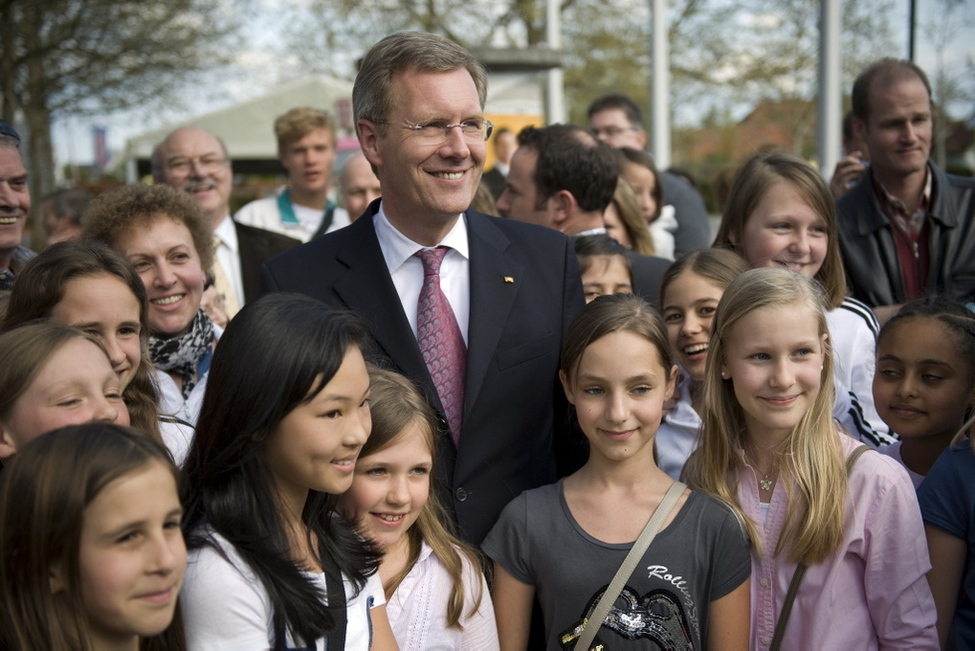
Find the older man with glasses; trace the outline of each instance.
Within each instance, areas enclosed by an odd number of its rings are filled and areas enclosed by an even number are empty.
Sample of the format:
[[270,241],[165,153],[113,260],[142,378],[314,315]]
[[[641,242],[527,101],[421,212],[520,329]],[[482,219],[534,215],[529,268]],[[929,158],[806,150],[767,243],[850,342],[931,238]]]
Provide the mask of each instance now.
[[[664,210],[659,218],[671,221],[665,228],[673,235],[674,256],[679,258],[682,254],[709,247],[713,239],[710,230],[707,212],[702,198],[695,188],[672,173],[660,170],[659,181],[663,188]],[[609,93],[594,100],[587,109],[588,129],[597,138],[614,148],[628,148],[645,151],[649,135],[642,126],[642,115],[639,107],[633,99],[621,93]]]
[[256,298],[258,291],[258,278],[260,265],[273,256],[299,244],[298,240],[258,228],[237,223],[231,219],[230,202],[233,185],[232,166],[224,144],[220,139],[202,129],[194,127],[183,127],[172,131],[154,150],[151,158],[153,175],[156,181],[184,190],[195,197],[210,223],[214,233],[215,257],[212,272],[219,300],[228,317],[232,318],[245,302]]
[[372,355],[416,381],[440,417],[440,447],[436,474],[444,503],[456,517],[463,537],[476,544],[482,540],[507,502],[525,490],[556,480],[556,443],[563,473],[578,463],[576,441],[562,432],[555,406],[562,397],[556,386],[560,347],[567,323],[584,306],[578,268],[570,239],[555,231],[483,215],[469,209],[482,173],[491,125],[483,116],[487,85],[485,69],[469,52],[441,36],[403,32],[383,39],[366,54],[354,85],[353,108],[360,145],[382,186],[382,196],[350,227],[326,235],[266,263],[261,277],[263,291],[298,291],[361,314],[372,336]]

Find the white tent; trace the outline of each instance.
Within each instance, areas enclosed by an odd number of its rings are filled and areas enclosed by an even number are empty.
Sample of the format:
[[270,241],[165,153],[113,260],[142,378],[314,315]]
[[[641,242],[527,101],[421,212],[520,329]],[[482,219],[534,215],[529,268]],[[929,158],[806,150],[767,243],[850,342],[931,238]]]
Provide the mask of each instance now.
[[127,177],[130,182],[149,172],[149,161],[153,148],[172,130],[185,126],[200,127],[222,139],[237,167],[244,161],[277,161],[277,145],[273,132],[273,121],[292,107],[309,106],[325,110],[337,118],[340,129],[351,127],[351,104],[352,82],[315,74],[270,91],[263,95],[231,106],[137,135],[127,141],[125,155]]

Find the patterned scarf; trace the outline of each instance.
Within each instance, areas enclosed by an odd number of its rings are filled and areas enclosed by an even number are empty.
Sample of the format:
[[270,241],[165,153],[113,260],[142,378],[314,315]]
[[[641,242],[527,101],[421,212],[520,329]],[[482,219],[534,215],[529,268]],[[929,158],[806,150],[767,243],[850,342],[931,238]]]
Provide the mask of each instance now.
[[196,384],[194,377],[201,361],[211,349],[214,337],[213,324],[201,308],[191,323],[189,330],[184,334],[166,339],[151,336],[149,344],[150,358],[158,369],[180,376],[183,380],[182,389],[183,398],[186,399]]

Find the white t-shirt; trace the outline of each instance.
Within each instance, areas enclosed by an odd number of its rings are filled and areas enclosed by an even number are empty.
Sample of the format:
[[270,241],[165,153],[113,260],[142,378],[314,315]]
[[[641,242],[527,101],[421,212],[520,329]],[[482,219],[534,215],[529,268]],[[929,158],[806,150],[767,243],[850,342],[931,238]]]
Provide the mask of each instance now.
[[[892,443],[895,439],[888,434],[888,429],[877,413],[874,403],[872,386],[876,363],[875,354],[876,342],[879,326],[871,309],[855,299],[846,298],[839,307],[826,313],[831,340],[838,403],[848,400],[851,406],[847,414],[848,422],[843,417],[839,419],[853,434],[864,442],[874,446]],[[844,390],[847,395],[839,395]]]
[[[212,534],[227,558],[209,545],[189,552],[187,566],[179,601],[184,622],[187,647],[192,650],[253,651],[271,648],[273,633],[272,610],[270,600],[260,580],[228,541],[217,534]],[[377,572],[370,578],[361,592],[354,597],[354,583],[344,580],[347,602],[346,651],[368,651],[371,645],[372,630],[370,610],[385,603],[384,592]],[[309,574],[319,585],[325,592],[325,574]],[[325,651],[325,638],[320,638],[314,647],[318,651]],[[285,647],[295,648],[289,635]]]
[[[291,206],[298,223],[282,221],[280,210],[278,206],[278,195],[252,201],[241,208],[232,218],[237,222],[288,236],[303,242],[308,242],[317,231],[322,222],[324,210],[311,208],[292,203]],[[350,219],[346,210],[335,206],[331,225],[326,231],[330,233],[350,224]]]
[[[446,626],[447,606],[454,584],[447,570],[428,545],[424,541],[416,563],[387,602],[387,614],[396,640],[401,651],[496,651],[500,648],[492,600],[484,577],[462,554],[465,607],[460,622],[464,631]],[[470,608],[479,591],[481,595],[479,609],[471,615]]]
[[188,423],[182,421],[178,422],[173,422],[160,419],[159,424],[160,433],[164,443],[171,454],[177,467],[182,467],[187,455],[195,433],[195,429]]
[[206,389],[208,378],[208,372],[201,377],[194,386],[188,397],[184,398],[175,381],[168,373],[156,368],[154,378],[159,395],[159,414],[173,416],[189,423],[195,427],[198,419]]

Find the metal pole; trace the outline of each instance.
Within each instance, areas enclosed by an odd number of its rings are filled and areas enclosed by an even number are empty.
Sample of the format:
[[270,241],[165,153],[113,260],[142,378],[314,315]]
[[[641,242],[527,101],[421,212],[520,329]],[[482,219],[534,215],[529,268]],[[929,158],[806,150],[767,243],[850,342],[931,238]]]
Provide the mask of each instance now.
[[[564,97],[563,70],[560,63],[559,67],[552,68],[547,73],[547,90],[548,124],[564,123],[566,119]],[[546,39],[549,49],[555,52],[561,51],[561,28],[559,6],[558,0],[547,0],[546,11]]]
[[664,170],[671,166],[671,142],[669,100],[669,46],[667,33],[666,0],[651,0],[651,122],[650,127],[651,151],[658,169]]
[[916,11],[916,0],[910,0],[909,5],[908,43],[908,60],[914,62],[915,56],[915,33]]
[[821,0],[818,116],[819,115],[817,139],[820,170],[824,176],[831,174],[840,156],[841,110],[842,105],[840,65],[840,0]]

